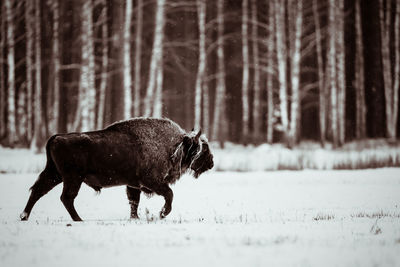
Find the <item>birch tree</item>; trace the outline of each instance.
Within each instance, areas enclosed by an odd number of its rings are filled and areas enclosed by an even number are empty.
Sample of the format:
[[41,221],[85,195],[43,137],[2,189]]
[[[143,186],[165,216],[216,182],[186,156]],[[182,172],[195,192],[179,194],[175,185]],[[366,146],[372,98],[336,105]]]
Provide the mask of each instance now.
[[[391,41],[391,33],[392,1],[386,0],[386,7],[383,0],[379,0],[379,16],[380,24],[381,46],[381,50],[383,74],[383,82],[385,95],[386,127],[386,136],[391,141],[395,141],[397,134],[397,123],[399,102],[398,100],[399,96],[400,62],[400,47],[399,43],[400,33],[400,4],[398,0],[395,3],[393,37]],[[391,49],[391,43],[393,43],[393,49]]]
[[7,57],[8,73],[7,86],[8,90],[7,107],[7,115],[8,113],[7,122],[8,129],[7,136],[7,143],[12,146],[13,146],[16,141],[16,136],[15,99],[15,55],[14,24],[13,19],[14,15],[13,8],[11,0],[5,0],[5,5],[7,25]]
[[326,99],[327,95],[326,90],[324,70],[323,56],[322,47],[322,39],[320,18],[318,4],[318,0],[313,0],[312,4],[313,16],[314,18],[316,45],[318,77],[317,75],[318,82],[319,96],[319,118],[320,138],[321,144],[325,147],[326,137]]
[[249,51],[248,28],[248,0],[242,0],[242,24],[241,28],[242,34],[242,51],[243,63],[242,86],[242,138],[246,144],[248,138],[249,132],[249,90]]
[[[195,103],[194,107],[195,111],[195,124],[194,122],[195,129],[200,129],[201,125],[201,115],[202,111],[201,106],[203,91],[204,82],[205,77],[206,59],[206,33],[205,28],[206,8],[206,4],[205,0],[197,0],[198,23],[199,31],[199,62],[196,80],[195,91]],[[204,114],[203,117],[204,120]]]
[[81,63],[80,84],[80,88],[82,91],[81,99],[80,103],[81,107],[81,130],[86,131],[93,130],[95,121],[95,90],[94,69],[95,65],[94,58],[93,29],[93,18],[92,14],[93,10],[92,1],[82,1],[82,23],[81,27],[82,55]]
[[32,114],[33,108],[32,104],[33,86],[33,75],[32,77],[33,69],[33,42],[34,36],[33,21],[32,19],[33,15],[32,13],[33,9],[31,0],[25,0],[25,17],[26,39],[26,76],[27,102],[27,137],[30,141],[32,137]]
[[338,0],[335,6],[336,14],[336,25],[338,28],[336,31],[337,35],[336,36],[337,54],[336,52],[337,60],[337,75],[338,83],[337,81],[338,94],[337,99],[338,103],[338,127],[339,145],[342,146],[345,141],[345,122],[346,118],[345,114],[346,92],[346,88],[345,65],[345,57],[344,34],[345,30],[344,25],[344,0]]
[[3,54],[5,46],[6,40],[6,26],[5,28],[6,20],[6,12],[3,3],[5,2],[3,1],[0,5],[0,10],[1,14],[0,19],[0,70],[0,139],[1,139],[5,136],[6,132],[6,125],[5,110],[7,105],[6,104],[6,86],[4,80],[6,75],[5,74],[5,70],[3,60]]
[[136,8],[136,21],[135,44],[135,54],[134,85],[134,116],[140,116],[140,110],[141,100],[140,96],[141,88],[141,65],[142,43],[142,39],[143,17],[143,0],[138,0]]
[[273,56],[275,44],[274,35],[275,30],[274,19],[274,14],[275,10],[274,7],[274,3],[270,1],[269,3],[268,20],[268,28],[267,51],[267,86],[266,84],[268,106],[267,117],[267,142],[272,145],[273,139],[273,132],[274,128],[273,121],[274,106],[273,97],[273,79],[274,67],[273,62],[274,64]]
[[361,7],[360,9],[361,1],[357,0],[355,2],[355,19],[356,41],[355,69],[355,79],[356,101],[356,139],[362,139],[366,137],[366,115],[365,96],[364,89],[365,91],[364,76],[364,70],[363,37],[361,17]]
[[338,112],[337,103],[337,83],[336,74],[337,76],[336,67],[337,62],[336,53],[337,53],[336,48],[336,30],[335,11],[336,7],[335,4],[335,0],[329,0],[329,12],[328,16],[329,26],[329,46],[328,57],[329,79],[330,83],[329,86],[330,90],[331,118],[332,137],[333,141],[333,146],[336,148],[338,145],[339,140],[338,139],[338,120],[337,116]]
[[34,106],[34,133],[33,138],[31,144],[31,149],[36,152],[42,147],[44,136],[44,132],[42,123],[43,119],[42,102],[42,93],[41,70],[41,30],[40,23],[41,19],[40,12],[40,0],[35,0],[34,5],[34,15],[34,26],[35,30],[34,34],[35,58],[35,83]]
[[[225,85],[225,74],[224,51],[223,47],[224,43],[223,37],[224,29],[224,18],[223,14],[224,6],[224,0],[218,0],[217,3],[217,71],[216,92],[214,112],[214,117],[212,130],[212,134],[213,140],[219,140],[223,145],[224,137],[221,133],[220,128],[225,128],[220,126],[225,122]],[[223,123],[220,122],[223,121]]]
[[58,123],[59,114],[60,106],[59,108],[60,100],[60,74],[61,64],[60,53],[59,28],[60,14],[59,9],[60,9],[58,0],[54,0],[49,3],[52,5],[53,17],[53,28],[52,53],[54,70],[53,91],[53,97],[52,117],[51,115],[52,121],[52,126],[51,128],[53,132],[59,132]]
[[131,31],[132,9],[132,0],[126,0],[125,16],[123,42],[123,51],[124,57],[123,55],[124,87],[124,119],[128,119],[131,117],[132,99],[132,88],[131,65],[131,45],[130,41],[131,37]]
[[97,119],[96,128],[99,129],[103,127],[104,123],[104,118],[106,95],[106,90],[108,78],[108,48],[109,47],[108,42],[108,37],[107,8],[107,4],[106,0],[104,0],[102,4],[103,4],[102,15],[101,15],[103,22],[101,28],[102,34],[102,54],[101,77],[99,89],[99,98],[97,114]]
[[278,71],[279,93],[280,114],[282,129],[286,135],[288,131],[288,124],[287,89],[287,63],[286,39],[285,30],[286,26],[285,19],[285,8],[283,4],[279,4],[280,1],[274,0],[275,22],[274,20],[275,28],[275,34],[277,57]]
[[152,52],[149,75],[148,84],[146,92],[145,112],[145,116],[161,116],[162,100],[162,92],[163,70],[162,63],[163,65],[163,42],[164,34],[165,12],[165,0],[157,0],[154,37]]
[[297,143],[298,137],[298,123],[300,123],[300,63],[301,57],[300,53],[301,45],[302,29],[303,17],[302,13],[303,8],[302,4],[302,0],[298,0],[291,3],[297,6],[289,8],[296,10],[295,14],[294,31],[291,38],[292,40],[294,37],[293,43],[294,43],[290,53],[291,55],[291,92],[292,90],[291,99],[291,114],[290,118],[289,141],[289,146],[292,146]]
[[254,86],[253,84],[254,92],[254,97],[252,109],[253,119],[253,141],[258,141],[260,134],[260,129],[261,121],[260,116],[261,108],[260,101],[261,97],[260,82],[260,73],[259,58],[258,35],[258,29],[257,6],[257,0],[251,0],[252,22],[252,50],[253,54],[254,74]]
[[[299,93],[300,79],[300,54],[302,30],[302,1],[298,0],[292,0],[288,2],[290,13],[290,20],[286,22],[286,17],[285,12],[286,4],[281,4],[276,0],[275,3],[275,10],[276,44],[278,64],[279,95],[280,101],[280,110],[282,129],[285,135],[287,145],[290,147],[297,143],[298,135],[298,127],[297,123],[300,118],[300,97]],[[290,83],[287,83],[287,72],[289,69],[291,73]],[[290,101],[288,95],[288,85],[290,84],[291,92]],[[286,36],[286,28],[288,28],[288,36]],[[290,65],[288,67],[288,61]]]

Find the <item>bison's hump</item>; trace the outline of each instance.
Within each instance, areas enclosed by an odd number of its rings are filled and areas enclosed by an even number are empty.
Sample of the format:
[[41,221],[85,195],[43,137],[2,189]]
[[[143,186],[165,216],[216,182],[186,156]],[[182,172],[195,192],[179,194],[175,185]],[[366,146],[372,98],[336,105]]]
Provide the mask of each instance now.
[[163,134],[172,136],[173,135],[182,135],[186,132],[176,123],[171,120],[166,118],[138,117],[139,118],[134,118],[127,120],[117,122],[110,125],[106,129],[129,133],[139,134],[143,133],[148,134],[164,133]]

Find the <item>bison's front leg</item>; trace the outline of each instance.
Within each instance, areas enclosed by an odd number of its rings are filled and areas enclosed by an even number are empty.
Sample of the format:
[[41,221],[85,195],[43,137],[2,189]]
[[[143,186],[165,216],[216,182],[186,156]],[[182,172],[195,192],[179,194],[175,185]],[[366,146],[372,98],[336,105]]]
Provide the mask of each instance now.
[[169,186],[167,185],[163,185],[158,188],[155,191],[157,194],[163,196],[165,200],[165,204],[163,208],[160,213],[160,218],[165,218],[171,211],[171,206],[173,198],[173,193]]
[[138,189],[127,186],[126,191],[127,191],[127,195],[131,209],[130,218],[133,219],[137,219],[139,218],[137,212],[140,200],[140,195],[141,191]]

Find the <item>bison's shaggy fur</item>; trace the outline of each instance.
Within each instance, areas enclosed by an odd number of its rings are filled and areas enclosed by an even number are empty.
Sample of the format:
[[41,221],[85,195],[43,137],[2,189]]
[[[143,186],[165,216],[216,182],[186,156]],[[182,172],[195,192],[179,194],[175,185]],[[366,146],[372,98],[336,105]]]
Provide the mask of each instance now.
[[40,198],[58,184],[63,182],[63,192],[60,198],[73,220],[81,220],[74,207],[73,202],[83,182],[97,191],[104,187],[127,185],[127,194],[131,207],[131,217],[136,218],[141,193],[162,195],[165,199],[165,204],[160,214],[163,218],[170,213],[173,194],[168,184],[174,184],[186,171],[191,171],[196,178],[202,173],[213,167],[213,158],[206,139],[200,132],[187,133],[175,123],[168,119],[144,118],[137,118],[115,123],[103,130],[80,133],[56,134],[49,139],[46,146],[47,160],[46,166],[35,183],[31,188],[32,192],[24,211],[21,215],[21,220],[27,220],[34,205]]

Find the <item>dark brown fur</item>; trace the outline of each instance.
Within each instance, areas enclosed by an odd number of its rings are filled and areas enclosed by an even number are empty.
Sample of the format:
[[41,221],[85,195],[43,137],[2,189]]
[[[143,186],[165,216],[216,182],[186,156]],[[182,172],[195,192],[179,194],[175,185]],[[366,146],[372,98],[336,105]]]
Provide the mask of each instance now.
[[137,218],[137,208],[139,204],[141,192],[151,194],[155,193],[165,198],[165,204],[160,214],[161,218],[169,214],[173,197],[169,184],[175,183],[185,172],[191,170],[196,178],[202,173],[213,167],[213,157],[209,149],[207,142],[200,132],[196,133],[187,133],[175,123],[167,119],[143,118],[136,118],[113,124],[103,130],[90,132],[61,134],[52,136],[48,141],[46,146],[47,160],[46,166],[35,183],[31,188],[32,192],[24,211],[21,215],[21,220],[27,220],[34,205],[40,198],[58,184],[63,182],[63,192],[61,196],[61,200],[73,219],[77,221],[81,220],[74,207],[73,203],[82,183],[85,183],[97,191],[104,187],[127,185],[127,194],[131,207],[131,218]]

